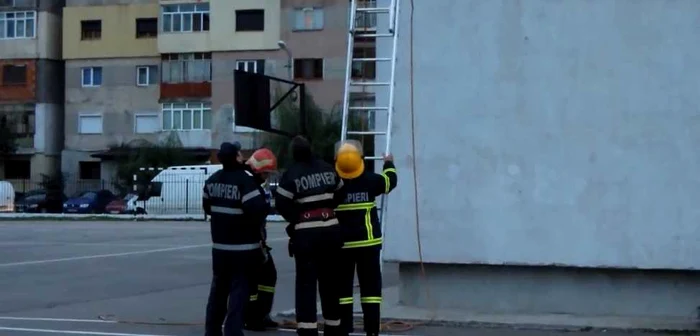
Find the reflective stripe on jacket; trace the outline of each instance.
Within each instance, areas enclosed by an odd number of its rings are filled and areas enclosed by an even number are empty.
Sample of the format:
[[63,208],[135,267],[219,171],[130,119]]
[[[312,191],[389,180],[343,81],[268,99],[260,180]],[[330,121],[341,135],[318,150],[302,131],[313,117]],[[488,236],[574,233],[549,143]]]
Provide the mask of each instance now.
[[344,242],[344,248],[352,248],[373,246],[382,244],[382,235],[376,203],[376,198],[381,195],[390,193],[397,185],[397,175],[395,167],[392,162],[385,162],[382,174],[366,171],[355,179],[345,179],[341,197],[342,202],[336,209],[336,214],[341,225]]
[[269,207],[261,190],[250,172],[244,171],[244,166],[240,165],[224,170],[220,170],[213,174],[205,183],[203,194],[203,206],[205,211],[211,218],[211,238],[215,248],[223,250],[240,251],[253,249],[256,243],[259,247],[262,240],[261,223],[263,223],[269,211]]

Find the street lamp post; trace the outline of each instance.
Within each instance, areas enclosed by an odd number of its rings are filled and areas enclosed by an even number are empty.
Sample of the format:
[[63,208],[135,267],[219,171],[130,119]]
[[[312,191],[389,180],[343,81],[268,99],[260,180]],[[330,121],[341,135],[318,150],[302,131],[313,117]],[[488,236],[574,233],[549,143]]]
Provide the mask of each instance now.
[[287,63],[286,68],[287,66],[288,79],[292,81],[292,61],[293,59],[291,51],[288,49],[286,44],[284,41],[280,40],[279,42],[278,40],[278,45],[287,55]]

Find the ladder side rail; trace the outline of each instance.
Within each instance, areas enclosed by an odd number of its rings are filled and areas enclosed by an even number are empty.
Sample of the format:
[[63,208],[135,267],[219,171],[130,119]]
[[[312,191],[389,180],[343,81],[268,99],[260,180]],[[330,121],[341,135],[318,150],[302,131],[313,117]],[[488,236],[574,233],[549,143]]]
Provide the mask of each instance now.
[[352,77],[352,62],[354,51],[354,37],[357,4],[357,0],[351,0],[350,9],[350,20],[349,24],[347,48],[346,67],[343,104],[341,126],[341,141],[345,141],[347,138],[347,132],[349,117],[350,82]]
[[[400,0],[391,0],[394,4],[393,10],[394,16],[392,19],[396,21],[394,25],[392,48],[392,53],[391,70],[389,92],[388,112],[387,117],[387,125],[385,153],[390,153],[391,139],[393,123],[394,103],[395,80],[396,70],[397,54],[399,33],[398,24]],[[386,206],[388,206],[387,195],[382,195],[381,203],[381,214],[380,218],[383,234],[385,231]]]
[[389,32],[394,33],[395,33],[396,21],[395,23],[396,13],[397,15],[396,10],[398,7],[398,2],[401,0],[391,0],[391,3],[389,9],[389,17],[390,15],[389,22]]

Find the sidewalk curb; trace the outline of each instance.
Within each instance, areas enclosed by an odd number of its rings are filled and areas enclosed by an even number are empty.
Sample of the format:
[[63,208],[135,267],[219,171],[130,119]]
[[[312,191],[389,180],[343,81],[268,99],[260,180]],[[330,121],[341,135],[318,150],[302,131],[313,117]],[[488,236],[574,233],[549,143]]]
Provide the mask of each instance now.
[[[0,213],[0,223],[4,221],[205,221],[204,214],[194,214],[190,215],[186,214],[168,215],[137,215],[115,214],[39,214],[17,213]],[[284,222],[284,219],[278,215],[271,215],[267,217],[267,222]]]
[[[535,330],[550,331],[573,332],[604,332],[609,331],[632,332],[663,333],[672,334],[693,335],[700,334],[700,322],[696,323],[689,322],[685,325],[658,327],[643,327],[597,326],[585,324],[578,325],[564,324],[521,323],[517,322],[512,323],[502,322],[491,322],[476,320],[457,321],[453,320],[436,318],[435,319],[401,318],[388,317],[381,319],[383,323],[402,322],[421,326],[436,327],[474,328],[491,329]],[[295,320],[295,309],[275,313],[277,317]],[[362,318],[361,312],[354,311],[355,318]],[[322,315],[318,314],[319,321],[323,320]]]

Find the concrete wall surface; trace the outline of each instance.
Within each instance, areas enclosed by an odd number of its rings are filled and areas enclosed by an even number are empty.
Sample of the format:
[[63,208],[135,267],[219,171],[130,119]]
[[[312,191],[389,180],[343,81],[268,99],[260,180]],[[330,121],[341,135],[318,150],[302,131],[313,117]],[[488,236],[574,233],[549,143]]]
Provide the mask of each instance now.
[[[700,200],[700,111],[700,67],[694,65],[700,54],[697,42],[700,31],[697,21],[698,0],[600,0],[456,1],[414,1],[414,109],[409,107],[409,1],[403,1],[401,9],[393,143],[400,184],[390,198],[386,235],[385,258],[408,263],[419,260],[415,227],[418,213],[424,261],[431,263],[533,265],[659,269],[700,269],[700,211],[697,204]],[[390,39],[378,39],[378,58],[390,51]],[[387,66],[380,63],[379,74],[388,72]],[[388,6],[388,0],[382,0],[377,6]],[[414,213],[414,194],[419,203]],[[413,186],[413,176],[417,178],[417,191]],[[415,139],[415,157],[411,137]]]
[[[279,50],[278,42],[280,38],[280,0],[214,0],[209,2],[210,6],[210,30],[198,32],[163,32],[161,24],[158,40],[158,50],[162,53],[178,53],[224,51],[261,50]],[[246,10],[248,9],[261,9],[265,11],[264,31],[252,31],[236,32],[235,10]],[[180,1],[161,1],[161,5],[180,3]]]
[[482,265],[426,265],[423,277],[420,265],[413,263],[401,263],[399,269],[401,281],[399,299],[402,304],[429,309],[454,309],[478,313],[516,315],[570,314],[580,316],[628,317],[666,319],[696,319],[698,306],[700,302],[700,273],[696,271],[661,271],[581,268],[500,266]]
[[[64,9],[63,32],[63,58],[68,59],[85,59],[158,56],[157,37],[141,38],[136,38],[136,19],[143,18],[159,18],[159,8],[156,3],[149,4],[124,4],[97,6],[69,6]],[[101,20],[101,38],[92,40],[82,40],[81,25],[82,20]]]

